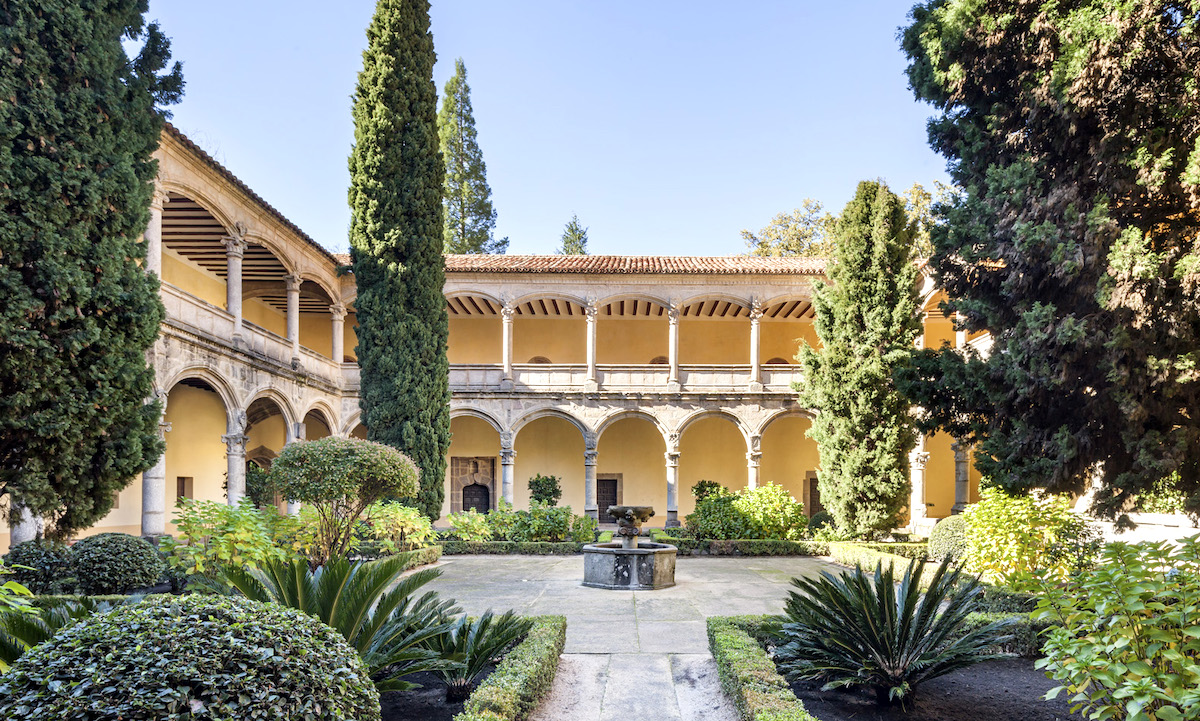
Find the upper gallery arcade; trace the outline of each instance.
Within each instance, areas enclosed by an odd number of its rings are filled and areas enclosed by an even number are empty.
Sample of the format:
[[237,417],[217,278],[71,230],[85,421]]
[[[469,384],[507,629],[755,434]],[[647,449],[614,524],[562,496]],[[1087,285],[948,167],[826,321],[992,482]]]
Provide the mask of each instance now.
[[[814,342],[812,293],[824,277],[822,260],[748,257],[452,256],[446,256],[452,436],[443,514],[469,507],[494,508],[501,497],[527,507],[527,479],[539,473],[561,478],[564,504],[592,514],[617,501],[655,506],[659,524],[680,521],[693,507],[690,487],[703,478],[736,488],[772,481],[785,487],[812,512],[820,507],[815,443],[805,436],[812,414],[797,405],[791,383],[802,382],[795,359],[800,341]],[[171,513],[179,497],[236,501],[243,493],[247,463],[267,467],[287,442],[334,435],[366,437],[359,419],[354,280],[347,256],[330,253],[169,124],[156,155],[160,169],[147,233],[147,269],[160,275],[166,318],[152,353],[157,392],[167,405],[161,427],[168,449],[158,464],[120,493],[112,512],[91,530],[153,535],[171,531]],[[943,517],[976,498],[978,479],[954,439],[938,434],[924,438],[911,457],[914,488],[909,508],[914,522]],[[969,340],[938,312],[939,293],[925,280],[924,346],[963,345]],[[14,542],[32,531],[27,524],[13,530]],[[9,534],[0,534],[0,551],[8,546]]]

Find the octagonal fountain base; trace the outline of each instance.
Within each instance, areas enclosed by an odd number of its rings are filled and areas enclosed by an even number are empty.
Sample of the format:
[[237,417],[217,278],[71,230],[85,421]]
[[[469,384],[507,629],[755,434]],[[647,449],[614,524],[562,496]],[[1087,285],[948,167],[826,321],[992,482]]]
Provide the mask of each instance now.
[[584,558],[584,580],[582,586],[616,590],[654,590],[675,586],[674,576],[677,550],[674,546],[658,543],[641,543],[631,548],[620,542],[585,545],[582,550]]

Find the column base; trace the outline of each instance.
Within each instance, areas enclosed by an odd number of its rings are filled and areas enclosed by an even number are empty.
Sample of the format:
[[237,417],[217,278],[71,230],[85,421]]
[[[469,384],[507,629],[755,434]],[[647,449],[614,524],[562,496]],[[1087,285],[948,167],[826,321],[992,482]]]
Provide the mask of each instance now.
[[245,350],[249,347],[244,337],[240,332],[235,331],[231,337],[231,341],[235,350]]
[[586,515],[599,522],[599,513],[598,508],[591,508],[589,509],[585,509],[585,515]]
[[681,384],[678,380],[672,380],[667,382],[667,392],[674,393],[681,392],[682,389]]
[[512,391],[514,388],[514,383],[513,379],[509,378],[502,378],[499,384],[499,390],[504,391]]
[[587,379],[583,384],[583,392],[597,392],[599,389],[599,385],[597,379]]
[[956,503],[952,506],[951,511],[952,515],[956,515],[960,514],[965,510],[968,505],[967,503]]
[[764,385],[759,381],[751,381],[748,386],[748,391],[754,393],[759,393],[764,391]]
[[667,519],[665,525],[666,528],[673,528],[682,527],[678,519],[678,510],[667,510]]

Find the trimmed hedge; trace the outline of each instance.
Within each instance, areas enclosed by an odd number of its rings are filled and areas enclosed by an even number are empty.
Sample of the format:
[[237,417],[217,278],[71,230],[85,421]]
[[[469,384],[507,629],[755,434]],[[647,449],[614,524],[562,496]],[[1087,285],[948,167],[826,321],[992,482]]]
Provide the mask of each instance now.
[[[868,544],[848,542],[830,542],[828,546],[828,555],[833,562],[849,567],[861,566],[865,570],[872,570],[882,562],[884,569],[892,567],[895,573],[902,575],[913,559],[892,553],[878,550],[870,546],[890,546],[894,544]],[[926,565],[922,575],[921,586],[926,587],[938,569],[938,564],[931,563]]]
[[471,542],[465,541],[443,540],[442,545],[442,555],[504,555],[513,554],[536,555],[569,555],[579,553],[585,544],[573,542],[525,542],[503,541]]
[[87,595],[124,593],[156,584],[167,565],[153,545],[143,538],[121,533],[102,533],[84,538],[71,547],[71,566],[81,591]]
[[419,567],[435,563],[440,559],[443,553],[443,548],[439,545],[433,545],[414,550],[406,553],[411,554],[409,560],[404,566],[404,570],[408,570]]
[[465,703],[463,712],[455,716],[455,721],[524,721],[551,688],[566,638],[566,619],[562,616],[534,616],[534,625],[524,640],[509,652],[495,669],[471,695]]
[[[39,539],[16,544],[2,557],[12,572],[11,579],[25,586],[34,594],[53,593],[72,590],[75,582],[70,573],[70,550],[65,544],[44,539]],[[18,568],[14,566],[24,566],[28,568]]]
[[670,532],[659,529],[651,529],[651,537],[653,541],[676,546],[681,555],[740,556],[818,556],[827,554],[826,544],[821,542],[760,539],[714,540],[701,540],[685,536],[677,536]]
[[756,629],[755,633],[763,633],[768,624],[779,621],[773,617],[726,617],[709,617],[707,623],[710,650],[717,665],[722,690],[733,701],[742,721],[818,721],[805,710],[764,649],[747,629]]
[[992,653],[1010,653],[1025,658],[1035,659],[1042,657],[1041,651],[1044,641],[1045,632],[1058,624],[1045,620],[1032,620],[1029,613],[993,612],[976,612],[968,615],[960,629],[965,634],[977,628],[1005,619],[1014,619],[1013,623],[1005,629],[1005,634],[1012,634],[1012,639],[991,649]]
[[928,545],[924,542],[903,542],[889,543],[867,542],[857,542],[858,545],[871,550],[917,560],[928,558]]

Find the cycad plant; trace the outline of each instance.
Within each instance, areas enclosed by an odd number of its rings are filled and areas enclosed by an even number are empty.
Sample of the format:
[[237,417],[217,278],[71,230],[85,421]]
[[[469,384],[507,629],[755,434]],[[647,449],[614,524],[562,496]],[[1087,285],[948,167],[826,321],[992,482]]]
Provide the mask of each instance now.
[[403,678],[416,673],[454,669],[462,665],[457,657],[441,654],[430,645],[454,626],[451,616],[460,612],[452,600],[441,600],[436,592],[428,591],[418,598],[414,595],[424,586],[441,574],[438,569],[427,569],[402,577],[409,554],[399,554],[376,561],[354,562],[336,557],[313,571],[304,559],[265,562],[256,570],[230,568],[225,571],[225,580],[235,589],[252,600],[275,603],[303,611],[339,631],[359,654],[380,692],[409,690],[417,686]]
[[464,616],[457,620],[449,632],[434,639],[429,645],[445,657],[460,657],[463,663],[460,667],[441,670],[439,674],[447,685],[447,702],[463,701],[469,696],[475,681],[491,661],[501,655],[506,648],[528,633],[533,624],[533,620],[517,616],[511,610],[498,617],[489,609],[484,615],[474,619]]
[[823,690],[861,685],[874,690],[879,705],[904,703],[912,697],[917,686],[925,681],[995,657],[988,649],[1006,640],[1001,636],[1006,620],[963,632],[963,622],[974,609],[980,590],[979,581],[972,577],[961,579],[961,569],[951,569],[949,558],[939,566],[923,594],[920,587],[926,560],[912,561],[898,582],[891,566],[876,565],[873,575],[859,568],[836,575],[824,571],[818,579],[796,578],[791,583],[802,593],[790,592],[776,660],[781,670],[790,680],[803,679],[824,682]]
[[[83,597],[78,600],[69,601],[47,608],[32,609],[31,613],[8,611],[0,613],[0,673],[5,672],[26,651],[48,640],[58,632],[86,618],[94,613],[107,611],[120,604]],[[130,602],[136,602],[139,597],[130,597]]]

